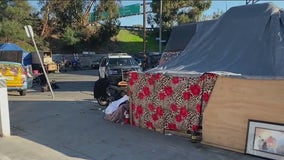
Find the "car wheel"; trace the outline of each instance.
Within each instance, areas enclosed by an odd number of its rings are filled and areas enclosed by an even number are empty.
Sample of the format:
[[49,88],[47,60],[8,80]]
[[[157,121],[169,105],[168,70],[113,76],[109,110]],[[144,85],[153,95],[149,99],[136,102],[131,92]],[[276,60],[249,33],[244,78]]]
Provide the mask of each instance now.
[[21,90],[23,91],[19,91],[20,96],[25,96],[27,91],[25,90]]

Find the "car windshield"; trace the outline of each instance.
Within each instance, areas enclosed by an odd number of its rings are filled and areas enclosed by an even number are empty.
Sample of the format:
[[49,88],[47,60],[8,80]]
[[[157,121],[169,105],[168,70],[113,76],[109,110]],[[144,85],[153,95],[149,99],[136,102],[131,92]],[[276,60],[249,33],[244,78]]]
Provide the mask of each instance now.
[[134,59],[130,58],[110,58],[108,64],[111,66],[129,66],[138,65],[138,64]]

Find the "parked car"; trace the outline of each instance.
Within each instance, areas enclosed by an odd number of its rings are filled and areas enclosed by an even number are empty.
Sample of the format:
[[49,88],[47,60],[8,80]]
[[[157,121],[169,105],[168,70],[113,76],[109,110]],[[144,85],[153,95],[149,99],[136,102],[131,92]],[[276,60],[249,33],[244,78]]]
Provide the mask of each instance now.
[[25,69],[22,65],[22,64],[15,62],[0,61],[0,76],[5,78],[6,80],[7,90],[10,91],[18,91],[21,96],[27,95],[26,94],[28,86],[28,80],[27,73]]
[[108,54],[103,57],[102,58],[99,65],[99,80],[96,81],[94,85],[94,97],[98,102],[100,105],[104,106],[108,105],[111,101],[116,100],[122,96],[123,94],[127,93],[127,88],[128,72],[132,71],[136,71],[141,72],[142,70],[141,66],[138,63],[133,57],[125,53],[115,53],[111,54]]
[[142,71],[142,69],[141,67],[135,59],[131,56],[125,53],[113,53],[105,56],[101,59],[99,67],[99,78],[107,78],[111,84],[115,84],[122,80],[128,71]]
[[144,55],[143,56],[143,52],[138,52],[140,53],[133,54],[133,57],[142,64],[143,68],[144,71],[155,67],[159,65],[159,62],[162,55],[162,53],[158,52],[146,52],[146,61]]
[[150,69],[155,67],[159,65],[159,61],[162,55],[162,53],[158,52],[149,52],[147,55],[147,69]]

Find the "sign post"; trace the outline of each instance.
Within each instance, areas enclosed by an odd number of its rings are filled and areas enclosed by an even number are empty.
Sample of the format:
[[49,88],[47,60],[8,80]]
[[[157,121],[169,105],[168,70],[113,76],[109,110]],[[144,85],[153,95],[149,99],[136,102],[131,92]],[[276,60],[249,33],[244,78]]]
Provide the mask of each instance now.
[[27,36],[28,37],[32,39],[34,46],[36,50],[37,55],[40,61],[41,65],[42,68],[46,79],[51,93],[52,94],[52,98],[54,99],[54,95],[53,90],[52,88],[49,80],[44,66],[40,55],[36,44],[34,39],[34,35],[32,27],[29,25],[25,25],[27,26],[24,26]]

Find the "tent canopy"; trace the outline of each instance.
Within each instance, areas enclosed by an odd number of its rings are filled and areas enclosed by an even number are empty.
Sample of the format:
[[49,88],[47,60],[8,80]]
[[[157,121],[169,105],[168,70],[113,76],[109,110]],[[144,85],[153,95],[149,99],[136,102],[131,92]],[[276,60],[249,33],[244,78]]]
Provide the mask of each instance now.
[[[21,61],[18,63],[21,63],[26,66],[27,65],[31,65],[32,63],[32,57],[31,53],[28,52],[23,49],[17,45],[13,43],[2,43],[4,44],[0,44],[0,54],[12,54],[7,56],[11,57],[9,58],[13,57],[17,57],[19,55],[14,55],[17,53],[21,53],[21,59],[20,57]],[[5,57],[0,55],[0,60],[4,60],[4,61],[6,60]],[[18,58],[15,58],[15,62],[16,60]]]
[[185,24],[178,26],[173,27],[173,28],[170,35],[167,45],[165,49],[165,52],[181,51],[184,50],[184,49],[191,39],[194,34],[196,30],[196,23],[191,23],[193,24]]
[[272,3],[264,3],[259,4],[240,6],[231,8],[218,19],[218,20],[207,23],[197,23],[196,32],[181,54],[172,60],[151,70],[151,72],[182,72],[200,74],[207,72],[211,72],[223,75],[258,76],[279,77],[284,77],[284,14],[280,9]]

